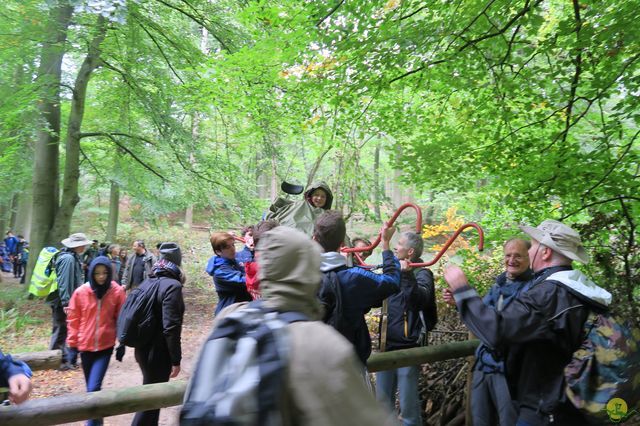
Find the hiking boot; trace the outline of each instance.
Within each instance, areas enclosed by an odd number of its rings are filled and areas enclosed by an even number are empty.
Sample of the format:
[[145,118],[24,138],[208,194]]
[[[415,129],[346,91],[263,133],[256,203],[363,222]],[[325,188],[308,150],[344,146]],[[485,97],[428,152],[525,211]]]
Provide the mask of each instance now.
[[61,364],[61,365],[58,369],[58,371],[64,371],[75,370],[79,368],[80,367],[76,364],[74,364],[67,362],[65,362]]

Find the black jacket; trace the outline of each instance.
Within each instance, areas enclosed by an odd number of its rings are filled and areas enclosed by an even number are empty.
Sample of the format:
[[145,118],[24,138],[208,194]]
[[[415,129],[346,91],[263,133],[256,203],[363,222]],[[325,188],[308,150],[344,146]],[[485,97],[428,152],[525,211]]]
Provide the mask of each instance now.
[[388,313],[386,351],[416,347],[422,324],[419,317],[419,311],[425,308],[434,291],[434,283],[432,271],[424,268],[420,268],[415,271],[403,271],[401,275],[400,292],[393,295],[387,299]]
[[167,277],[153,277],[147,279],[142,285],[147,285],[154,280],[159,280],[159,284],[155,307],[155,311],[158,322],[156,334],[153,339],[151,344],[156,347],[164,348],[168,351],[171,361],[171,365],[175,366],[180,365],[181,359],[181,333],[183,318],[185,307],[182,292],[182,285],[178,280]]
[[600,310],[602,306],[558,282],[545,279],[553,273],[572,268],[559,266],[538,271],[534,276],[534,282],[529,290],[516,298],[500,312],[486,306],[471,287],[460,288],[454,295],[463,321],[482,342],[491,348],[500,349],[505,355],[505,372],[512,396],[517,401],[521,412],[539,412],[553,415],[560,424],[578,424],[582,422],[580,414],[566,400],[564,393],[564,369],[583,340],[583,325],[591,309]]

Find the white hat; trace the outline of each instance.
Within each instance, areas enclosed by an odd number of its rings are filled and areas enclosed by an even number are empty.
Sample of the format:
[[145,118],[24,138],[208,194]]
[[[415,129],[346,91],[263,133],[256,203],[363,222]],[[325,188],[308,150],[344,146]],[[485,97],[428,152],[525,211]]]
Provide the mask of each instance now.
[[518,227],[523,231],[541,244],[546,246],[559,253],[571,259],[585,264],[589,263],[589,257],[581,241],[580,235],[576,231],[560,222],[555,220],[544,220],[538,227],[524,226]]
[[69,248],[75,248],[77,247],[91,245],[92,241],[88,240],[84,233],[74,233],[67,238],[61,241],[63,245]]

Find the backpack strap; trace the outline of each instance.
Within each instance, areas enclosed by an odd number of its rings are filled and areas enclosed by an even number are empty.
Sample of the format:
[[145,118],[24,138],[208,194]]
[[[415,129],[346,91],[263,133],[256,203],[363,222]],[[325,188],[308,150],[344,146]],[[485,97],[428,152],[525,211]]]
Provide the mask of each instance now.
[[291,311],[282,312],[278,312],[275,309],[267,307],[262,299],[258,299],[251,302],[246,306],[249,308],[257,309],[266,313],[273,312],[277,312],[277,317],[277,318],[287,323],[290,323],[304,321],[309,321],[309,318],[305,315],[299,312]]
[[567,308],[566,308],[559,312],[549,319],[546,321],[551,322],[558,318],[567,312],[573,309],[584,307],[584,305],[580,304],[578,305],[571,306]]
[[387,335],[388,319],[388,298],[385,298],[382,303],[379,325],[379,348],[380,352],[385,352],[386,348]]
[[309,321],[309,318],[305,315],[299,312],[295,312],[291,311],[289,312],[285,312],[278,314],[278,318],[285,322],[290,324],[291,323],[305,321]]

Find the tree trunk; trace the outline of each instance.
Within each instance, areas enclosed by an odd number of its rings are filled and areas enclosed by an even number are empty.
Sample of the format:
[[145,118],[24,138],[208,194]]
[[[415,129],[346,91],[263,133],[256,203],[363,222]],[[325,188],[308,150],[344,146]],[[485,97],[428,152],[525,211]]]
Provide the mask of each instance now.
[[0,231],[1,235],[0,238],[4,238],[5,237],[5,233],[7,230],[7,224],[8,210],[7,205],[8,205],[6,201],[0,201]]
[[10,227],[14,232],[15,233],[17,217],[17,213],[19,200],[19,193],[15,192],[12,196],[10,204],[10,214],[9,223]]
[[110,242],[114,242],[117,236],[117,229],[119,217],[119,207],[120,197],[119,186],[117,182],[111,181],[110,189],[109,208],[109,212],[107,229],[106,236],[106,241]]
[[42,248],[57,241],[53,240],[50,231],[53,225],[58,205],[58,176],[60,117],[60,87],[62,60],[65,53],[67,33],[73,11],[73,7],[66,1],[61,1],[51,8],[47,32],[50,38],[43,43],[40,58],[37,81],[41,84],[41,98],[38,103],[40,121],[37,126],[37,136],[34,157],[32,188],[33,199],[31,225],[31,254],[27,270],[27,283],[39,252]]
[[343,177],[344,155],[344,146],[343,150],[337,151],[335,161],[336,161],[336,165],[334,169],[334,175],[335,179],[332,190],[333,190],[333,202],[332,209],[339,210],[337,211],[343,212],[343,203],[341,194],[343,190],[342,188],[343,180],[342,175]]
[[28,188],[19,194],[17,209],[17,216],[13,227],[16,234],[21,234],[28,240],[30,240],[31,217],[32,213],[32,205],[31,188]]
[[373,198],[374,202],[374,209],[375,221],[378,223],[382,222],[381,215],[381,211],[380,207],[382,202],[382,192],[380,180],[380,155],[381,143],[378,141],[375,148],[374,159],[374,168],[373,172],[374,188]]
[[270,195],[271,202],[274,202],[278,196],[278,188],[279,190],[277,171],[277,159],[275,153],[271,156],[271,197]]
[[313,166],[309,172],[307,178],[307,187],[311,185],[314,182],[316,174],[325,156],[329,153],[332,148],[331,144],[330,146],[325,149],[317,158]]
[[[200,32],[200,50],[205,56],[209,54],[210,49],[208,45],[209,32],[206,27],[201,27]],[[195,146],[199,137],[199,127],[200,117],[197,111],[192,114],[192,136],[193,146]],[[194,207],[192,203],[186,208],[185,212],[184,227],[190,229],[193,225],[193,213]],[[191,151],[189,159],[191,165],[195,165],[195,157]]]
[[392,187],[391,196],[395,208],[399,207],[402,202],[402,189],[400,183],[401,171],[397,169],[393,169]]
[[60,207],[56,215],[51,235],[57,239],[65,238],[69,233],[71,221],[75,207],[79,201],[78,187],[80,172],[79,162],[81,129],[84,113],[87,89],[92,73],[100,64],[101,44],[105,37],[107,28],[105,17],[98,16],[96,26],[96,32],[76,78],[68,124],[63,192]]

